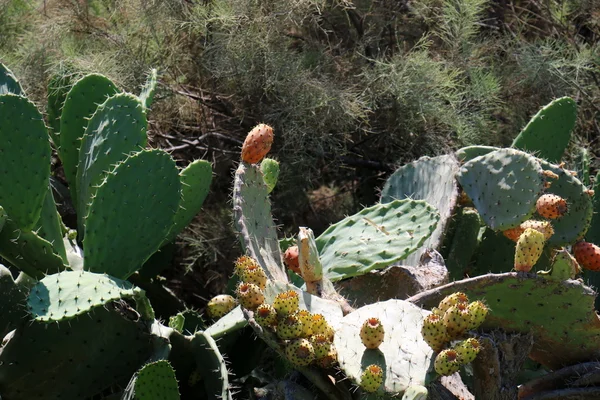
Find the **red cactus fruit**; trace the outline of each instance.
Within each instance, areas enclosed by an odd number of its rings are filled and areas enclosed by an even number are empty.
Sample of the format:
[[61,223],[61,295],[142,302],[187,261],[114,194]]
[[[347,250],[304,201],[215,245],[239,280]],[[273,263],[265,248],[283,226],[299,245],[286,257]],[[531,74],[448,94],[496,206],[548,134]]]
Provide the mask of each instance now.
[[270,150],[273,142],[273,129],[269,126],[265,124],[260,124],[253,128],[247,136],[242,147],[241,157],[243,161],[250,164],[254,164],[260,162]]
[[294,272],[299,275],[301,275],[301,271],[299,265],[299,259],[298,246],[291,246],[285,251],[284,256],[284,261],[287,267]]
[[577,243],[572,247],[573,253],[577,261],[583,269],[594,271],[600,271],[600,247],[594,244],[589,242],[582,241]]

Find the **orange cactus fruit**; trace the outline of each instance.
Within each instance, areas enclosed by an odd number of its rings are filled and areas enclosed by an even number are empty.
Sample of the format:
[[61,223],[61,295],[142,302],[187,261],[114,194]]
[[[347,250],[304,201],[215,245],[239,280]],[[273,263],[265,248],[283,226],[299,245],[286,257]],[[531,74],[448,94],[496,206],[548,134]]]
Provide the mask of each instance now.
[[245,140],[242,147],[241,157],[243,161],[250,164],[254,164],[260,162],[270,150],[272,145],[274,136],[272,127],[265,124],[259,124],[250,131]]
[[582,241],[575,244],[572,248],[574,257],[583,269],[594,271],[600,271],[600,247],[594,244],[589,242]]
[[552,219],[556,219],[561,217],[566,214],[568,210],[567,203],[565,199],[559,196],[552,194],[544,194],[538,198],[536,204],[536,208],[539,215],[545,218]]

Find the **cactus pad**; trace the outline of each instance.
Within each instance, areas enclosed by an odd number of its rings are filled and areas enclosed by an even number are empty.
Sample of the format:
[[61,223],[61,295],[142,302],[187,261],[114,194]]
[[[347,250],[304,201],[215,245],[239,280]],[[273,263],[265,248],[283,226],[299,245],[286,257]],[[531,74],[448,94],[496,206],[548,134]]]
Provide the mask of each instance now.
[[27,312],[24,306],[27,296],[24,290],[17,285],[14,281],[10,271],[4,266],[0,264],[0,304],[3,304],[0,308],[0,338],[3,338],[10,331],[15,328],[18,323],[27,317]]
[[568,97],[563,97],[553,101],[541,109],[530,121],[513,142],[512,147],[531,152],[535,152],[538,157],[543,158],[551,162],[559,162],[563,155],[571,137],[571,132],[575,125],[577,114],[577,106],[574,100]]
[[463,189],[472,200],[483,220],[494,230],[503,230],[517,226],[534,213],[536,201],[543,189],[543,183],[542,168],[535,158],[523,152],[512,149],[501,149],[473,159],[462,166],[457,177]]
[[33,103],[26,98],[11,94],[0,95],[0,115],[4,116],[0,127],[0,205],[20,229],[31,230],[40,216],[43,202],[49,185],[51,149],[47,131],[42,116]]
[[84,230],[85,220],[96,189],[113,166],[126,158],[128,154],[140,150],[146,146],[147,140],[146,132],[147,124],[145,112],[139,99],[131,94],[121,93],[109,98],[101,105],[97,109],[89,121],[80,145],[79,160],[76,178],[76,185],[78,192],[77,202],[78,230],[81,234]]
[[228,371],[223,357],[215,341],[210,335],[205,332],[197,332],[192,340],[192,344],[197,366],[205,377],[204,384],[208,398],[212,398],[226,400],[232,400],[232,396],[229,387],[229,382]]
[[179,176],[181,183],[181,203],[175,215],[173,225],[168,235],[163,244],[170,242],[175,239],[180,232],[189,224],[199,211],[209,191],[212,178],[212,166],[208,161],[202,160],[196,160],[190,164],[180,172]]
[[287,282],[287,277],[282,261],[282,257],[277,236],[276,228],[271,215],[271,207],[268,195],[268,190],[261,172],[259,165],[252,165],[241,162],[235,174],[233,197],[234,224],[240,235],[240,241],[245,252],[259,263],[271,279]]
[[156,69],[152,69],[149,74],[140,94],[139,98],[144,108],[145,109],[149,109],[153,101],[155,92],[156,91],[157,81],[158,74]]
[[75,83],[67,95],[64,104],[60,120],[60,157],[63,164],[65,176],[70,187],[73,204],[77,206],[77,192],[76,184],[77,166],[79,162],[79,157],[80,141],[84,134],[89,118],[91,118],[99,105],[105,102],[107,98],[119,92],[116,87],[109,79],[104,76],[96,74],[92,74],[82,78]]
[[0,95],[11,93],[18,95],[24,95],[23,90],[18,80],[12,72],[11,70],[1,63],[0,64]]
[[149,150],[134,154],[115,167],[97,190],[86,220],[84,240],[84,265],[86,269],[95,272],[104,272],[115,277],[125,279],[139,269],[142,265],[159,247],[169,231],[180,200],[180,183],[177,168],[172,158],[165,152],[158,150]]
[[427,308],[436,307],[445,296],[458,291],[466,293],[471,301],[482,300],[487,304],[490,310],[481,328],[486,330],[499,328],[512,333],[533,333],[534,343],[530,358],[552,369],[598,358],[600,354],[597,343],[600,335],[600,319],[594,309],[595,292],[576,280],[557,281],[530,274],[505,273],[503,274],[489,274],[448,284],[416,295],[407,300]]
[[324,274],[331,282],[363,274],[374,269],[380,269],[405,258],[419,248],[435,229],[440,217],[436,209],[424,201],[419,201],[404,199],[376,205],[365,209],[332,225],[316,239],[317,246],[324,269]]
[[115,384],[125,386],[138,367],[146,361],[152,353],[152,338],[145,323],[130,319],[128,305],[111,303],[104,307],[98,307],[90,313],[59,324],[34,321],[21,324],[5,345],[0,348],[0,386],[3,398],[10,399],[36,399],[40,400],[83,399],[90,398]]
[[500,148],[489,146],[473,145],[475,146],[470,146],[464,147],[456,151],[455,156],[461,163],[465,163],[477,157],[490,153],[490,152],[498,150]]
[[[424,317],[430,313],[404,300],[389,300],[365,306],[345,316],[336,328],[334,340],[334,345],[338,352],[338,359],[340,367],[349,378],[356,382],[360,382],[360,376],[365,367],[372,364],[380,366],[384,371],[384,382],[378,393],[390,396],[401,394],[411,386],[418,385],[426,385],[430,379],[429,372],[432,362],[433,352],[427,343],[422,338],[421,329]],[[386,331],[385,339],[377,350],[369,350],[364,347],[358,334],[364,321],[369,318],[379,318]]]
[[113,300],[131,298],[142,290],[134,287],[131,283],[105,275],[82,271],[65,271],[60,273],[47,276],[35,285],[30,291],[27,303],[31,314],[36,321],[63,321],[88,312],[97,307],[102,306]]
[[40,237],[51,243],[54,253],[60,256],[65,264],[68,264],[66,250],[63,242],[62,225],[62,220],[57,210],[51,187],[49,185],[42,207],[40,217],[36,223],[34,230]]
[[574,176],[568,171],[556,165],[540,160],[540,164],[544,170],[548,170],[558,175],[558,179],[553,179],[550,186],[544,193],[554,194],[566,199],[568,207],[567,213],[560,218],[551,222],[554,229],[554,233],[548,240],[548,244],[557,247],[570,244],[584,237],[590,225],[593,215],[593,208],[591,196],[586,191],[587,188]]
[[[437,208],[440,214],[440,219],[435,230],[427,240],[421,245],[425,248],[433,248],[438,251],[441,246],[441,242],[449,221],[456,207],[458,192],[455,176],[459,168],[457,160],[452,155],[444,155],[432,158],[423,157],[396,170],[385,183],[381,196],[381,202],[386,203],[396,199],[409,198],[415,200],[423,200]],[[415,266],[419,264],[420,252],[415,252],[402,261],[401,264]]]
[[144,365],[137,375],[134,386],[135,395],[134,400],[176,400],[180,398],[177,380],[175,376],[175,372],[170,364],[167,360],[160,360],[155,362]]

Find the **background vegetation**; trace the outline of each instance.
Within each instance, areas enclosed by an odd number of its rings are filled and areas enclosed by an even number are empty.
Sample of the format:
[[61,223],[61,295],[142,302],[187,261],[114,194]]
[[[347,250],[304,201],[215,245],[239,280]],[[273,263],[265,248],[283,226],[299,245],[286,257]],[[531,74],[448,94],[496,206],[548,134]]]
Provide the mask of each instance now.
[[209,297],[223,291],[239,248],[232,228],[229,198],[232,172],[245,134],[260,121],[274,126],[276,137],[273,155],[282,161],[282,174],[274,196],[275,213],[284,234],[293,235],[299,225],[312,227],[318,235],[332,221],[375,202],[382,182],[397,166],[423,155],[437,155],[467,144],[508,145],[538,108],[558,96],[571,95],[580,105],[576,140],[598,155],[600,96],[600,2],[596,0],[359,0],[178,0],[0,0],[0,59],[21,78],[29,96],[43,105],[50,77],[96,72],[105,74],[127,90],[136,91],[150,68],[157,67],[161,73],[160,94],[150,114],[152,144],[170,150],[183,166],[193,158],[212,160],[216,177],[203,211],[185,234],[167,283],[192,305],[202,308]]

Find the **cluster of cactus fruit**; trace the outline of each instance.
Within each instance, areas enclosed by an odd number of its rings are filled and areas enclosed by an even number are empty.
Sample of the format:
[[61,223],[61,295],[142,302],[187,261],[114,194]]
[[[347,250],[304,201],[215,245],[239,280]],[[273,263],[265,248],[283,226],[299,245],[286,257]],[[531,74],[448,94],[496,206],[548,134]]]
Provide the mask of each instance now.
[[[249,325],[255,334],[332,399],[342,389],[353,390],[348,382],[377,397],[415,399],[437,394],[429,389],[440,375],[455,377],[454,386],[467,390],[460,378],[461,366],[472,362],[480,351],[488,349],[473,332],[502,329],[534,335],[529,357],[550,369],[600,358],[600,321],[593,307],[595,292],[576,279],[583,271],[600,271],[600,219],[600,202],[592,201],[594,190],[559,163],[576,119],[575,102],[567,97],[555,100],[538,113],[515,140],[511,149],[476,146],[459,149],[455,154],[421,159],[398,169],[386,182],[380,202],[334,224],[316,238],[309,228],[300,227],[297,240],[279,239],[271,214],[269,196],[276,186],[279,169],[277,161],[265,158],[274,142],[273,128],[260,123],[246,137],[234,180],[233,213],[244,255],[235,262],[236,295],[219,295],[208,303],[207,314],[216,321],[204,330],[197,330],[185,312],[171,316],[168,327],[158,321],[151,303],[161,303],[129,281],[151,267],[151,256],[174,239],[198,211],[209,189],[211,164],[199,160],[179,172],[169,155],[159,150],[145,150],[146,113],[152,101],[157,74],[152,74],[140,96],[120,92],[106,77],[91,75],[65,86],[52,101],[50,132],[10,71],[0,64],[0,89],[11,93],[0,92],[0,153],[20,156],[19,162],[6,156],[0,159],[0,254],[20,276],[15,280],[8,268],[0,267],[0,302],[10,306],[0,308],[0,396],[8,400],[89,398],[115,386],[126,387],[119,398],[179,398],[177,382],[204,383],[205,397],[231,399],[228,374],[217,340]],[[399,270],[415,282],[444,271],[444,280],[411,286],[408,300],[405,292],[383,292],[386,278]],[[381,292],[362,294],[371,301],[346,301],[335,285],[352,280],[359,288],[364,277],[376,280]],[[50,137],[63,163],[68,188],[59,196],[56,179],[50,184]],[[54,197],[71,202],[77,213],[76,231],[65,227],[58,213]],[[35,375],[40,385],[32,387],[24,377]],[[426,262],[436,251],[442,263]],[[98,333],[104,339],[98,343],[87,340]],[[73,363],[86,363],[82,373]],[[446,285],[448,275],[457,281]],[[594,283],[595,275],[584,275]]]
[[[438,353],[435,360],[435,371],[441,375],[450,375],[458,371],[460,367],[473,361],[480,350],[480,345],[476,338],[471,337],[465,338],[467,332],[477,329],[484,321],[488,313],[488,307],[480,300],[469,303],[468,295],[461,292],[456,292],[444,298],[423,321],[422,334],[424,339],[433,350]],[[450,342],[454,343],[450,348],[446,348]]]

